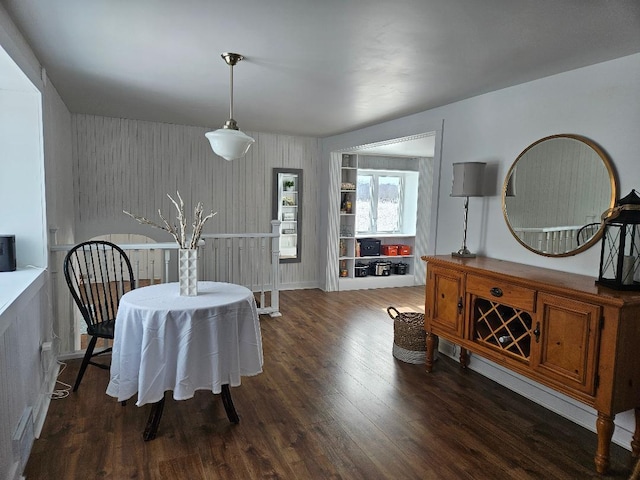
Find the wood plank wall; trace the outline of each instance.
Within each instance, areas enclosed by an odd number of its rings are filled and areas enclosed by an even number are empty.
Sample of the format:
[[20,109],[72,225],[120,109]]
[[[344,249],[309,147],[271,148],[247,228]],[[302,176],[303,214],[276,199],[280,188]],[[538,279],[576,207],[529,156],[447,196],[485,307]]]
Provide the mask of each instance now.
[[206,225],[206,233],[249,233],[270,231],[272,184],[272,168],[303,168],[304,186],[302,256],[301,263],[282,264],[282,288],[317,287],[320,277],[318,218],[319,195],[325,194],[321,190],[320,140],[316,138],[247,132],[257,140],[244,159],[228,162],[213,153],[204,135],[209,130],[205,128],[85,115],[72,114],[72,142],[76,199],[75,210],[76,241],[86,240],[94,236],[112,233],[139,233],[161,241],[172,241],[171,237],[160,230],[140,225],[122,213],[123,209],[159,222],[158,207],[169,220],[175,218],[175,210],[166,195],[180,191],[188,212],[199,202],[219,213]]

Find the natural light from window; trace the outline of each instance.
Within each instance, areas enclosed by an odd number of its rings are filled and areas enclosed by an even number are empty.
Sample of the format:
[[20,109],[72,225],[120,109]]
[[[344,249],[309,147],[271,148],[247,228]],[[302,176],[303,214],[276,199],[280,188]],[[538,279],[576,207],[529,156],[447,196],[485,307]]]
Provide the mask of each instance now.
[[[417,194],[417,172],[405,171],[367,170],[359,169],[357,179],[356,204],[356,234],[360,235],[371,234],[400,234],[415,230],[415,214]],[[415,212],[409,216],[405,216],[405,209]],[[413,225],[408,225],[413,218]]]

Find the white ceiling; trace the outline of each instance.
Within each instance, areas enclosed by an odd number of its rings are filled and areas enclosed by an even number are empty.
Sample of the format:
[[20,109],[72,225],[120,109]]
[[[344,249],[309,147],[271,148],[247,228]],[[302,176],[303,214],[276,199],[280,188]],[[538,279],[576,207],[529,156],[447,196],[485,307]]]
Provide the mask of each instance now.
[[218,128],[228,118],[229,68],[219,56],[226,50],[243,54],[247,58],[234,69],[235,116],[242,130],[323,137],[357,129],[520,83],[618,57],[640,52],[640,0],[234,0],[0,0],[43,64],[48,75],[71,112]]

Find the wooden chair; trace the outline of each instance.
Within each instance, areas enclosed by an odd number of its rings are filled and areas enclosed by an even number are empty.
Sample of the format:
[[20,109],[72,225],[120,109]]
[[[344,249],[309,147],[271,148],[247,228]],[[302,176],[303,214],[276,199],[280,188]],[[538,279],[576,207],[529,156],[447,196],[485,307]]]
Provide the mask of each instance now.
[[79,243],[68,252],[64,260],[64,275],[72,296],[86,323],[90,340],[72,391],[77,391],[86,369],[89,364],[108,370],[111,366],[91,360],[95,356],[110,352],[112,348],[107,348],[94,353],[98,338],[113,340],[116,314],[120,299],[124,293],[136,288],[130,260],[121,248],[110,242],[98,240]]

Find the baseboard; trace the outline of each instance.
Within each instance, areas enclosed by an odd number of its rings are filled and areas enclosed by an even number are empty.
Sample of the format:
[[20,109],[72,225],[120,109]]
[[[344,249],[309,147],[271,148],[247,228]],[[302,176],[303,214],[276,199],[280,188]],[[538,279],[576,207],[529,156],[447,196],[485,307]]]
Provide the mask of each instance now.
[[321,287],[317,281],[309,282],[282,283],[279,285],[280,291],[288,290],[311,289],[320,289]]
[[60,365],[56,362],[55,362],[45,378],[43,384],[37,403],[34,409],[35,412],[34,417],[34,426],[35,438],[39,438],[47,415],[51,400],[51,392],[53,392],[55,388],[58,375],[60,371]]
[[[560,393],[477,355],[470,354],[470,360],[468,368],[523,396],[557,414],[595,433],[596,429],[597,412],[592,408]],[[614,433],[612,438],[612,442],[626,449],[631,451],[631,442],[635,427],[635,419],[633,411],[620,413],[616,416]],[[457,347],[441,338],[439,352],[457,361]]]
[[412,275],[408,275],[371,276],[356,278],[339,278],[338,283],[338,291],[345,291],[367,289],[375,289],[401,287],[416,286],[416,278]]

